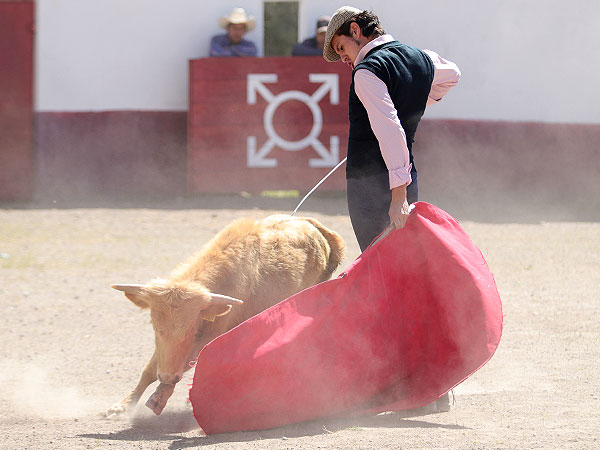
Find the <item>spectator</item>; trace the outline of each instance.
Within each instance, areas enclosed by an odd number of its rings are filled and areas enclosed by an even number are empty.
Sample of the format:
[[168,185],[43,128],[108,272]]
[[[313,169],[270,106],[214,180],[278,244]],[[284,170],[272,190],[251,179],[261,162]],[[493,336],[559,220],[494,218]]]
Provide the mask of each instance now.
[[254,43],[243,38],[246,33],[254,29],[256,25],[254,17],[248,16],[243,8],[234,8],[232,12],[229,16],[224,16],[219,19],[219,24],[222,28],[226,29],[227,33],[214,36],[211,40],[210,49],[210,56],[215,57],[226,57],[253,56],[257,56],[257,49]]
[[330,16],[322,16],[318,18],[316,26],[315,36],[306,39],[300,43],[293,46],[292,52],[292,56],[304,56],[317,55],[322,56],[327,27],[330,20]]

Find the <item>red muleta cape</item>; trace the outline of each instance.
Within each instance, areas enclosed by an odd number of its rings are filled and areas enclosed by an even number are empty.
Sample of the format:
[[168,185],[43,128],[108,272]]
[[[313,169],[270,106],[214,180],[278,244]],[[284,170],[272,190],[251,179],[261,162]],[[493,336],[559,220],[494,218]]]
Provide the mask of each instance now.
[[481,253],[455,219],[435,206],[418,201],[403,229],[394,231],[370,247],[340,276],[300,292],[239,325],[206,345],[199,355],[190,396],[197,423],[208,434],[270,428],[327,416],[354,415],[416,408],[436,400],[485,364],[498,346],[502,329],[502,306],[494,279]]

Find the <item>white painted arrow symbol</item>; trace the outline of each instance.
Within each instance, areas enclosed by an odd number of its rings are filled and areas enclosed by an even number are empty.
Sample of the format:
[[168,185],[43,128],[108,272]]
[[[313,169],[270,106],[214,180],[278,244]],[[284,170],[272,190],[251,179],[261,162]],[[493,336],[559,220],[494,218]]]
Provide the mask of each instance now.
[[317,104],[325,95],[328,91],[330,94],[330,104],[339,104],[339,91],[338,74],[309,74],[309,81],[315,83],[321,82],[323,84],[313,93],[312,97]]
[[257,152],[257,141],[256,136],[247,136],[247,163],[248,167],[260,167],[265,168],[278,166],[275,158],[265,158],[275,145],[275,142],[271,140],[267,141]]
[[315,140],[312,145],[314,149],[321,158],[311,158],[309,161],[309,166],[318,168],[331,167],[335,166],[338,162],[339,158],[339,140],[338,136],[330,136],[330,152],[319,140]]
[[263,83],[276,83],[278,80],[277,74],[248,74],[247,79],[247,104],[256,104],[257,100],[256,92],[257,94],[257,90],[261,95],[267,102],[271,102],[274,96],[266,87]]
[[[269,138],[258,151],[256,136],[247,136],[247,161],[248,167],[277,167],[277,159],[266,157],[276,145],[285,150],[293,151],[312,146],[320,158],[310,158],[309,167],[332,167],[337,164],[339,157],[339,139],[336,135],[330,137],[330,151],[319,141],[318,137],[322,129],[322,114],[318,103],[329,91],[331,104],[339,104],[338,74],[309,74],[309,82],[323,84],[310,96],[302,91],[286,91],[274,96],[263,83],[276,83],[278,79],[277,74],[247,74],[247,104],[256,104],[258,92],[268,103],[264,115],[265,132]],[[288,141],[280,137],[273,126],[273,119],[275,111],[279,105],[290,100],[297,100],[307,105],[313,114],[313,126],[309,134],[304,138],[298,141]]]

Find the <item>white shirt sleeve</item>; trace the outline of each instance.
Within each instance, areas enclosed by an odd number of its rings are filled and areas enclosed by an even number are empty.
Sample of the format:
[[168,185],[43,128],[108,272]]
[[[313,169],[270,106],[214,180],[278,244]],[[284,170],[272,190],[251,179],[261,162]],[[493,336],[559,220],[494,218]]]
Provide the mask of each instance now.
[[390,189],[410,183],[411,179],[410,173],[411,167],[405,132],[398,118],[395,107],[384,82],[367,69],[360,69],[355,72],[354,78],[355,92],[367,111],[371,127],[379,143],[380,150],[389,172]]
[[447,92],[459,82],[461,75],[460,71],[456,64],[440,57],[436,52],[426,49],[424,51],[432,60],[434,67],[434,77],[427,102],[427,106],[439,102],[447,93]]

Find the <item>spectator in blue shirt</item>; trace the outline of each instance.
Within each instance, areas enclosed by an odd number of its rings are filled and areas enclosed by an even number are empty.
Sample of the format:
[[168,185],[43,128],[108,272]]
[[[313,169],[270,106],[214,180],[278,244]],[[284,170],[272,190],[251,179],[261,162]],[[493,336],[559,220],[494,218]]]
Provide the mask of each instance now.
[[251,16],[247,16],[244,8],[235,8],[229,16],[224,16],[219,19],[219,25],[226,30],[228,33],[214,36],[211,40],[210,49],[210,56],[215,57],[226,57],[253,56],[257,56],[257,49],[254,43],[243,38],[246,33],[254,29],[256,25],[255,19]]
[[323,56],[323,50],[326,32],[330,20],[330,16],[320,16],[317,21],[315,36],[306,39],[300,43],[293,46],[292,51],[292,56],[305,56],[316,55]]

